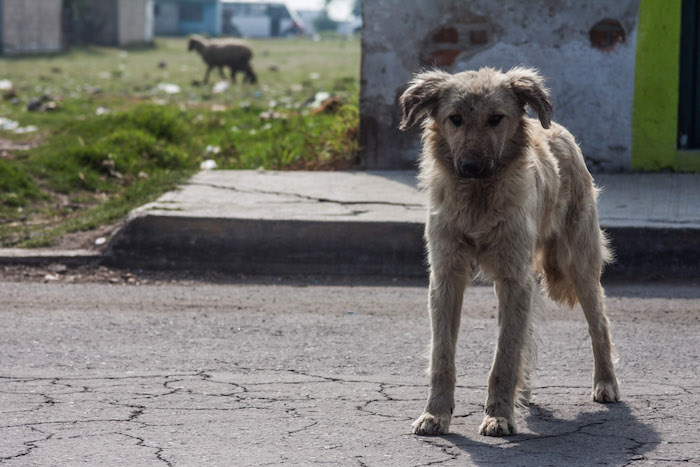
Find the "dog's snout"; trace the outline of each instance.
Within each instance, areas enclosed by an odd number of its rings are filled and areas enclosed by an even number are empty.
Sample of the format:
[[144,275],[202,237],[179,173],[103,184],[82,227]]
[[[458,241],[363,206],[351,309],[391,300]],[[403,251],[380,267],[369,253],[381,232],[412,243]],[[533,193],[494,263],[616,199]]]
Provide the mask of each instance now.
[[489,166],[482,161],[478,160],[463,160],[459,162],[458,168],[459,176],[465,178],[483,178],[489,176],[491,171]]

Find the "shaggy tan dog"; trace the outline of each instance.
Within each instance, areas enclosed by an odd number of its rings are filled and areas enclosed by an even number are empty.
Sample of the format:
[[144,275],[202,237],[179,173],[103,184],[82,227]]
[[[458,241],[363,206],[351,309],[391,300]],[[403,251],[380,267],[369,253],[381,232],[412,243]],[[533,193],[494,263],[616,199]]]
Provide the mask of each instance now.
[[[489,68],[452,75],[441,71],[428,71],[416,74],[399,100],[404,114],[399,128],[406,130],[424,117],[419,179],[430,200],[426,234],[430,272],[429,303],[431,330],[430,392],[424,412],[413,424],[413,432],[422,436],[448,433],[454,405],[455,353],[464,291],[475,263],[494,284],[499,303],[498,320],[500,329],[494,361],[488,382],[485,417],[478,431],[483,435],[496,436],[515,434],[514,407],[517,395],[525,405],[530,397],[530,375],[536,355],[532,335],[531,310],[538,278],[553,301],[573,306],[580,302],[588,323],[594,355],[593,400],[604,403],[618,401],[619,392],[613,366],[613,353],[600,278],[603,265],[611,258],[606,239],[599,227],[596,203],[597,191],[573,136],[565,128],[551,121],[552,106],[542,77],[534,70],[518,66],[505,73]],[[526,104],[538,114],[539,122],[526,116]]]

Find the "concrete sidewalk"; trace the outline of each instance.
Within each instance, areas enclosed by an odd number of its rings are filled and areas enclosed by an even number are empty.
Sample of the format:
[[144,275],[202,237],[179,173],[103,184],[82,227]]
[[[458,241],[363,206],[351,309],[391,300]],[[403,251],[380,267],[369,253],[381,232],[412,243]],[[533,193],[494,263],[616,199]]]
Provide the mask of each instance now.
[[[425,198],[416,187],[414,172],[387,171],[359,172],[214,171],[199,173],[184,186],[137,210],[112,238],[106,254],[107,264],[133,267],[211,269],[258,274],[371,274],[399,276],[425,276],[422,233],[425,216]],[[606,272],[607,276],[684,278],[700,277],[700,175],[670,174],[599,174],[594,178],[603,190],[599,201],[600,221],[611,237],[617,260]]]

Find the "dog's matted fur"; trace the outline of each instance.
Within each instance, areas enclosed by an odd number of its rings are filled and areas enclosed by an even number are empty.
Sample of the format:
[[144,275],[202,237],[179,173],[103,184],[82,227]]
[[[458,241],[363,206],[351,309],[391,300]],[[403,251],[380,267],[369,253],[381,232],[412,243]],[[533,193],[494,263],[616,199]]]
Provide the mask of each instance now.
[[[551,121],[552,106],[542,76],[535,70],[518,66],[505,73],[489,68],[452,74],[436,70],[417,73],[400,99],[403,115],[400,127],[405,130],[424,117],[419,179],[430,200],[426,232],[430,270],[429,309],[431,321],[430,391],[425,411],[413,424],[414,433],[425,435],[448,433],[454,405],[455,353],[463,297],[473,262],[494,282],[498,303],[499,338],[488,383],[485,417],[478,431],[483,435],[498,436],[515,434],[514,409],[516,394],[526,403],[529,399],[533,348],[531,310],[538,278],[552,300],[572,306],[580,302],[588,323],[594,356],[593,399],[598,402],[616,402],[620,396],[613,366],[613,353],[600,278],[603,265],[611,258],[605,236],[599,227],[596,204],[597,190],[573,136],[563,127]],[[537,113],[539,121],[526,116],[527,104]]]

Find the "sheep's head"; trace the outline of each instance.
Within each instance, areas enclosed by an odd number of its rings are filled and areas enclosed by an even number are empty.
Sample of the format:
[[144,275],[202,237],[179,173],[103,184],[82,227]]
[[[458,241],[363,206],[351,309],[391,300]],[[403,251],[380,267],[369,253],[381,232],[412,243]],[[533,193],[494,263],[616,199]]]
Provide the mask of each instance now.
[[197,50],[201,50],[205,45],[206,40],[204,37],[197,35],[193,35],[192,37],[191,35],[188,45],[188,51]]

